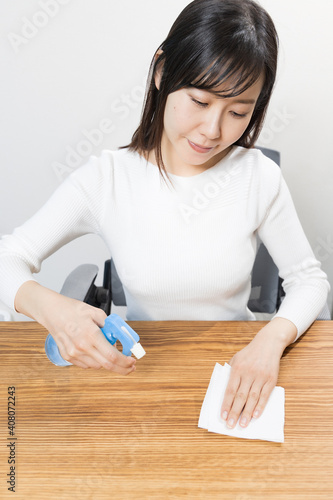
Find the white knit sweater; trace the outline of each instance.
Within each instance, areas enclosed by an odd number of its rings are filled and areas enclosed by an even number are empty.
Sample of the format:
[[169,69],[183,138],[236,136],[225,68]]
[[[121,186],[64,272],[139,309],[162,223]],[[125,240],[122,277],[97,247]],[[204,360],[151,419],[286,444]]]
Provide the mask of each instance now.
[[263,241],[276,264],[283,279],[286,296],[276,316],[288,319],[296,325],[299,336],[311,325],[325,305],[329,288],[327,279],[312,251],[300,224],[286,184],[277,165],[262,154],[259,150],[234,147],[228,155],[213,167],[195,176],[183,177],[170,174],[174,187],[165,184],[156,166],[145,161],[140,155],[124,150],[114,151],[104,150],[99,157],[91,156],[88,162],[70,175],[56,191],[47,203],[27,222],[0,241],[0,300],[14,308],[14,298],[19,287],[39,271],[43,260],[63,245],[83,234],[96,233],[101,236],[109,248],[124,288],[127,304],[127,320],[253,320],[254,316],[247,307],[250,290],[250,276],[256,252],[256,233]]

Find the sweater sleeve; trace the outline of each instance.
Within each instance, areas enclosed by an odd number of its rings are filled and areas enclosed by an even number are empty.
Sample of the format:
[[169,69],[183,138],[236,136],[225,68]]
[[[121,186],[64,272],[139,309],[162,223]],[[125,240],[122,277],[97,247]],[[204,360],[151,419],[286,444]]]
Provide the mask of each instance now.
[[34,280],[33,273],[39,273],[42,261],[68,242],[82,235],[90,233],[99,233],[100,226],[99,221],[102,216],[103,197],[102,192],[103,181],[98,158],[92,156],[85,165],[74,172],[64,181],[40,210],[22,225],[16,228],[12,234],[3,236],[0,242],[0,299],[8,306],[14,309],[14,302],[17,291],[24,282]]
[[326,274],[321,269],[321,264],[316,258],[304,233],[289,191],[285,181],[282,176],[280,170],[275,168],[275,193],[266,212],[265,216],[258,230],[259,235],[278,268],[280,276],[283,280],[283,288],[286,295],[275,317],[285,318],[293,322],[297,328],[297,334],[295,341],[304,333],[318,316],[324,307],[327,299],[327,295],[330,289]]

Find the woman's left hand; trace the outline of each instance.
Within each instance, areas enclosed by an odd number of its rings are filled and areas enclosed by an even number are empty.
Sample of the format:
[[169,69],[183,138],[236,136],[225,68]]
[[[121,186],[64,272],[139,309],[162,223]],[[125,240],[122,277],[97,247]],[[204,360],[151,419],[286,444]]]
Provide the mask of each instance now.
[[229,363],[232,367],[229,381],[225,393],[220,416],[227,421],[228,428],[234,428],[241,414],[240,426],[247,427],[252,417],[257,418],[262,414],[271,393],[277,382],[279,371],[280,359],[286,346],[290,344],[296,336],[297,330],[294,324],[284,318],[275,318],[266,325],[245,348],[235,354]]

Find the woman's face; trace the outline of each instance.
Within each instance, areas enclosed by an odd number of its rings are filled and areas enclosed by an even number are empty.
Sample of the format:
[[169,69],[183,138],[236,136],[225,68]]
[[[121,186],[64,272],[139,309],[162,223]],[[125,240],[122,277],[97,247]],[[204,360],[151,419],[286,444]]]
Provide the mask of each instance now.
[[[241,137],[248,126],[263,85],[263,76],[254,85],[236,97],[222,98],[208,91],[195,88],[184,88],[168,95],[164,115],[164,128],[161,145],[163,158],[167,171],[176,175],[187,176],[195,175],[213,166],[229,152],[232,145]],[[215,90],[223,91],[224,85]]]

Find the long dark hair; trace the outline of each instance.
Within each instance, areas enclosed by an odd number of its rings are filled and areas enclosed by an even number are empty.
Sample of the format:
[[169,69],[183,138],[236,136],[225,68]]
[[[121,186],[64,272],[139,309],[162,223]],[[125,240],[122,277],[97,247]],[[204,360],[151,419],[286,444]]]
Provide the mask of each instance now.
[[[235,144],[247,148],[252,148],[260,133],[276,77],[278,46],[278,38],[273,21],[266,11],[252,0],[194,0],[183,10],[174,23],[167,37],[156,51],[150,66],[145,98],[140,124],[134,133],[130,144],[122,147],[143,154],[154,150],[159,170],[168,177],[162,157],[161,142],[164,125],[164,112],[167,98],[169,94],[185,87],[193,87],[212,91],[225,82],[232,80],[234,84],[223,92],[223,97],[233,97],[239,95],[254,84],[263,73],[264,83],[249,124],[243,135]],[[159,90],[155,85],[155,75],[158,70],[162,72]]]

